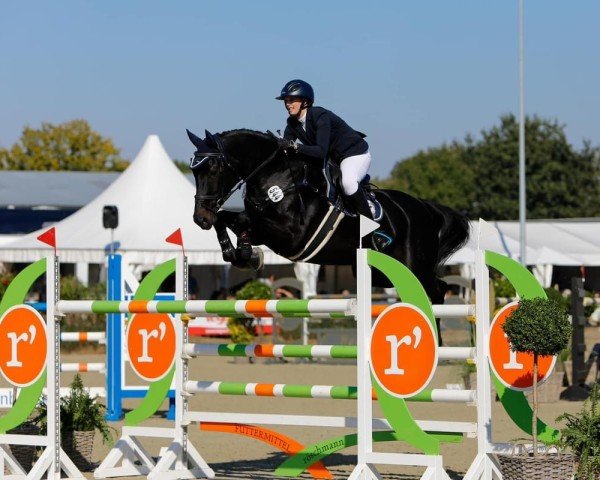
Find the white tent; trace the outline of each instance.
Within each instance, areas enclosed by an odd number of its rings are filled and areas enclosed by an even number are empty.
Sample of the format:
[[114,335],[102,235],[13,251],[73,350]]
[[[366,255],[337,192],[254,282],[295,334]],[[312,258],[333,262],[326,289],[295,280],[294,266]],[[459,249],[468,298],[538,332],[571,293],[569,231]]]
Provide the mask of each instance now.
[[[165,238],[178,228],[181,228],[189,263],[196,265],[213,265],[224,264],[219,244],[214,230],[203,231],[192,221],[194,188],[170,159],[157,136],[150,134],[134,161],[105,191],[88,204],[70,216],[55,224],[58,253],[62,263],[103,263],[111,241],[110,231],[102,226],[102,213],[104,205],[117,205],[119,212],[119,225],[114,232],[114,239],[117,246],[117,252],[122,254],[124,263],[134,265],[154,265],[169,259],[178,251],[178,247],[165,242]],[[47,255],[49,249],[36,239],[44,229],[26,235],[15,241],[0,245],[0,262],[33,262]],[[282,264],[291,262],[263,247],[266,264]]]
[[[600,222],[593,220],[584,221],[578,220],[558,220],[528,221],[526,233],[527,250],[526,255],[528,264],[533,266],[533,272],[537,279],[546,287],[550,286],[554,266],[600,266]],[[517,260],[520,258],[519,223],[512,221],[500,221],[487,224],[493,227],[485,238],[483,248],[499,252]],[[469,242],[447,260],[446,264],[461,264],[461,273],[468,278],[472,278],[474,274],[474,262],[477,239],[477,223],[472,221]]]

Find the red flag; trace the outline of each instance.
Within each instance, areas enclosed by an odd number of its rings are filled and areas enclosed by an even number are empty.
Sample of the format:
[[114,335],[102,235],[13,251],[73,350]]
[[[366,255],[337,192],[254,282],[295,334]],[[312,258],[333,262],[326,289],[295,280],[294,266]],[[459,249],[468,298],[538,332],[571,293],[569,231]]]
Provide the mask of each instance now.
[[48,230],[37,237],[38,240],[52,247],[56,250],[56,243],[55,228],[53,227]]
[[181,230],[180,228],[179,228],[166,238],[166,242],[182,246],[183,248],[183,242]]
[[166,238],[166,242],[174,244],[181,246],[183,255],[185,256],[185,252],[183,244],[183,240],[181,230],[179,227],[177,230],[176,230]]

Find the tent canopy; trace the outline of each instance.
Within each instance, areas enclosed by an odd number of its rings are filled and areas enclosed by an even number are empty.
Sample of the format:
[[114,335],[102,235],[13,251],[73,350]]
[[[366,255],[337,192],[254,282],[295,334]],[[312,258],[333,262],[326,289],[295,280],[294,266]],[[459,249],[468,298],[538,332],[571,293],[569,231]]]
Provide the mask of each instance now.
[[[526,231],[527,250],[526,255],[528,265],[582,266],[600,266],[600,220],[592,219],[585,220],[554,220],[532,221],[527,222]],[[520,258],[519,222],[515,221],[488,222],[496,229],[485,239],[484,248],[496,251],[515,259]],[[471,222],[471,231],[468,243],[448,259],[447,264],[461,264],[474,262],[477,245],[477,222]]]
[[[116,205],[119,211],[119,225],[114,231],[114,240],[117,245],[117,253],[122,253],[124,262],[131,264],[153,265],[171,259],[179,247],[165,242],[165,238],[178,228],[182,230],[184,245],[190,264],[225,264],[214,230],[203,231],[192,222],[194,188],[171,160],[156,135],[150,135],[132,163],[111,185],[92,201],[70,216],[55,224],[58,254],[63,263],[103,263],[111,241],[110,230],[103,228],[102,213],[104,205]],[[15,241],[0,245],[0,262],[33,262],[48,255],[48,249],[36,239],[44,229],[26,235]],[[291,262],[263,247],[266,264],[280,264]]]

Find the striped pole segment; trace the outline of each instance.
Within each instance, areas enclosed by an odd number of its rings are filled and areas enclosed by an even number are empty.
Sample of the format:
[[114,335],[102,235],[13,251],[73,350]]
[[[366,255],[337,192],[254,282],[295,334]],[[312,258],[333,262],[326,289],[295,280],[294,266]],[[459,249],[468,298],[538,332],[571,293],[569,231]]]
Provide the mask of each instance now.
[[[238,316],[259,317],[325,317],[338,318],[353,317],[356,305],[356,299],[313,299],[311,300],[204,300],[144,301],[140,300],[126,301],[76,301],[62,300],[57,303],[57,309],[61,314],[76,313],[94,313],[99,314],[122,313],[157,313],[186,314],[202,316],[215,316],[234,317]],[[474,315],[474,305],[433,305],[434,314],[439,317],[458,317]],[[372,306],[372,316],[377,317],[389,304]]]
[[60,339],[63,342],[77,342],[81,343],[92,342],[104,342],[106,339],[106,332],[61,332]]
[[[303,385],[285,384],[245,383],[233,382],[187,381],[184,389],[187,393],[252,396],[299,398],[317,398],[355,400],[358,396],[358,390],[356,386]],[[427,402],[434,402],[471,403],[475,402],[475,391],[469,390],[459,390],[429,389],[407,399],[408,401]],[[377,399],[376,394],[372,390],[372,400]]]
[[205,356],[238,357],[256,357],[279,358],[331,358],[339,359],[343,358],[350,359],[356,358],[356,346],[332,345],[285,345],[263,344],[186,344],[184,347],[184,353],[192,357]]
[[99,314],[118,313],[169,313],[178,314],[185,313],[193,315],[206,316],[292,317],[344,317],[353,315],[355,302],[351,300],[318,300],[195,300],[185,301],[181,300],[167,301],[70,301],[65,300],[57,302],[57,309],[61,314],[74,313],[95,313]]
[[105,363],[92,363],[84,362],[82,363],[61,363],[60,368],[61,372],[77,372],[81,373],[86,372],[99,372],[103,373],[106,371],[106,367]]
[[[358,348],[354,345],[287,345],[265,344],[185,344],[184,353],[192,357],[205,356],[236,357],[298,358],[356,359]],[[468,359],[475,358],[476,353],[473,347],[439,347],[438,356],[439,360]]]

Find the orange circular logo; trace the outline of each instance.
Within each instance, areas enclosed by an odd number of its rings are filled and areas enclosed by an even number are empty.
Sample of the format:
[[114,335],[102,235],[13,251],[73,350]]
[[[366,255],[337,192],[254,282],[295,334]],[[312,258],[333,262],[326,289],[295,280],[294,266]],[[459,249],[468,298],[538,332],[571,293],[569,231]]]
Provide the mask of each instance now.
[[138,376],[149,381],[157,381],[167,375],[175,360],[176,346],[176,336],[173,321],[168,314],[153,314],[143,313],[134,315],[127,328],[127,344],[129,359],[132,367]]
[[425,388],[433,376],[437,365],[438,355],[437,342],[434,330],[430,322],[420,309],[410,304],[396,304],[387,308],[380,314],[372,328],[370,352],[371,370],[382,387],[389,393],[397,397],[404,398],[414,396]]
[[[518,306],[518,302],[512,302],[503,307],[495,316],[490,327],[489,348],[489,356],[491,368],[502,383],[513,390],[522,391],[533,389],[533,354],[513,351],[510,348],[510,343],[502,328],[507,318]],[[550,375],[556,361],[556,356],[539,356],[538,361],[538,384],[543,383]]]
[[26,305],[16,305],[6,311],[0,320],[0,370],[8,382],[19,387],[26,387],[37,381],[44,371],[46,364],[47,348],[46,327],[44,319],[35,309]]

